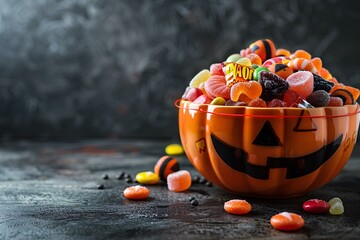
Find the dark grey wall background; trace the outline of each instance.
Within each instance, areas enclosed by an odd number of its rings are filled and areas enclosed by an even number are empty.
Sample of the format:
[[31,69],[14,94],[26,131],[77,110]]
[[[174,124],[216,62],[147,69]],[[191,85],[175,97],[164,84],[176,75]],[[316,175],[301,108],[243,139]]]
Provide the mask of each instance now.
[[243,1],[159,1],[79,0],[75,1],[39,0],[0,0],[0,133],[2,139],[15,138],[31,138],[124,137],[178,137],[177,112],[173,105],[174,100],[180,97],[191,78],[200,70],[209,67],[210,63],[223,61],[228,55],[239,50],[255,40],[266,37],[272,38],[278,46],[294,50],[302,48],[322,58],[326,67],[342,82],[360,87],[359,49],[360,2],[356,0],[342,1],[331,0]]

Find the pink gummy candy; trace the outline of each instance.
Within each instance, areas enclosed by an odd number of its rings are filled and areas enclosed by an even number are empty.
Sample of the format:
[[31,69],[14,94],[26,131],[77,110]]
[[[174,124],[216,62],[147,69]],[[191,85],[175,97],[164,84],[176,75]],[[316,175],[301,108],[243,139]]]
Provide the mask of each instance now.
[[190,188],[192,182],[190,173],[186,170],[182,170],[175,172],[168,175],[167,178],[167,185],[169,190],[172,191],[177,192],[181,192],[186,190]]
[[307,71],[298,71],[298,72],[291,74],[286,80],[289,84],[290,88],[288,89],[297,93],[302,97],[306,99],[313,91],[314,85],[314,80],[313,75],[311,72]]

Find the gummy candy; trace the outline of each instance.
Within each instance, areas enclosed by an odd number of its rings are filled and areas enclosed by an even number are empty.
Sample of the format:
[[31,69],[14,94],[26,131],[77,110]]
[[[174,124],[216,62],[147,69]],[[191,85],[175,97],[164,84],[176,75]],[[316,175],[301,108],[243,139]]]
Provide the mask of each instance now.
[[245,56],[251,61],[251,64],[255,64],[259,66],[262,65],[262,61],[260,57],[256,54],[255,53],[251,53]]
[[344,213],[344,207],[342,203],[340,202],[336,202],[330,206],[329,213],[332,215],[340,215]]
[[136,181],[142,184],[149,185],[156,184],[158,183],[160,179],[158,175],[156,173],[149,171],[145,172],[141,172],[136,175]]
[[343,204],[342,200],[340,198],[336,197],[333,198],[328,201],[328,202],[330,206],[331,206],[337,202],[338,202],[342,204]]
[[327,202],[322,200],[316,199],[312,199],[305,201],[303,204],[303,210],[310,213],[321,214],[323,214],[328,212],[330,208],[330,204]]
[[200,96],[193,101],[193,103],[200,104],[208,104],[213,100],[206,95],[202,95]]
[[303,227],[304,225],[304,219],[299,215],[294,213],[286,212],[282,212],[271,217],[270,222],[272,226],[276,229],[284,231],[292,231],[297,230]]
[[249,102],[248,106],[253,107],[267,107],[266,103],[263,99],[259,98],[256,98]]
[[262,66],[265,67],[269,68],[269,66],[273,65],[275,63],[283,63],[283,60],[286,58],[282,57],[275,57],[270,59],[269,59],[264,62]]
[[343,89],[338,89],[331,93],[331,97],[338,97],[342,99],[344,105],[353,104],[355,103],[354,98],[350,91]]
[[243,57],[239,54],[233,54],[229,56],[226,60],[226,62],[235,62],[239,60],[239,59]]
[[267,105],[267,107],[285,107],[287,106],[286,102],[283,101],[279,99],[272,99]]
[[330,91],[333,87],[335,84],[332,82],[328,81],[324,79],[320,76],[316,74],[313,74],[314,80],[314,87],[313,91],[322,90],[327,91],[325,92],[330,92]]
[[298,70],[302,70],[309,71],[313,73],[318,74],[318,71],[311,61],[304,58],[296,58],[290,61],[289,60],[288,66],[292,68],[294,71]]
[[172,191],[177,192],[181,192],[186,190],[189,188],[190,188],[192,182],[190,173],[186,170],[181,170],[176,172],[175,172],[168,175],[167,178],[167,185],[169,190]]
[[251,81],[247,82],[239,82],[234,84],[231,88],[230,94],[232,102],[233,101],[238,101],[239,99],[240,94],[244,94],[247,96],[252,99],[258,98],[261,94],[262,90],[262,86],[256,81]]
[[251,66],[251,64],[252,64],[250,59],[246,57],[242,58],[235,62],[238,64],[240,64],[246,66]]
[[317,107],[324,107],[328,105],[330,100],[330,94],[323,90],[319,90],[312,92],[307,98],[307,100],[312,106]]
[[285,49],[280,48],[276,50],[276,56],[290,57],[290,51],[289,51]]
[[302,100],[301,96],[297,93],[291,90],[289,90],[284,93],[283,100],[286,104],[287,107],[291,107],[292,106],[297,107],[298,103],[300,103]]
[[165,155],[166,156],[162,156],[157,162],[154,167],[154,172],[162,179],[160,180],[166,181],[167,176],[172,173],[178,171],[179,171],[180,167],[179,163],[176,158]]
[[210,74],[212,75],[216,75],[225,76],[224,72],[223,71],[223,64],[221,63],[214,63],[216,64],[212,64],[210,67]]
[[220,97],[217,97],[211,101],[210,105],[225,105],[226,101],[224,98]]
[[170,144],[165,147],[165,153],[169,155],[179,155],[184,154],[184,150],[182,146],[183,145],[177,144]]
[[322,60],[318,57],[314,57],[316,58],[311,59],[311,61],[317,70],[320,71],[322,67]]
[[254,74],[254,78],[253,76],[254,80],[258,80],[259,74],[261,71],[265,71],[269,72],[269,69],[265,67],[259,67],[255,69]]
[[195,88],[190,88],[187,92],[185,96],[185,99],[192,101],[193,101],[197,98],[203,94],[203,93],[199,88],[193,87]]
[[260,57],[263,62],[268,59],[275,57],[276,51],[275,45],[272,40],[268,39],[262,39],[253,43],[249,46],[251,50],[252,53],[256,53]]
[[288,79],[286,78],[295,72],[288,66],[284,64],[280,63],[275,63],[269,66],[269,71],[273,73],[274,73],[280,77],[284,79]]
[[242,49],[240,52],[240,54],[242,57],[246,57],[247,55],[251,54],[251,48],[245,48],[247,49]]
[[337,97],[330,97],[329,103],[328,106],[343,106],[343,100],[341,98]]
[[123,192],[124,197],[129,199],[136,200],[143,200],[147,198],[150,194],[151,193],[149,189],[143,186],[137,185],[136,186],[132,186],[125,189]]
[[204,86],[207,93],[213,98],[219,97],[223,97],[225,99],[229,99],[230,97],[230,87],[229,89],[226,85],[226,81],[224,76],[223,76],[216,75],[212,76],[206,81]]
[[260,97],[265,101],[270,101],[275,98],[279,98],[280,99],[282,98],[284,93],[289,89],[289,85],[288,82],[283,79],[275,74],[270,72],[262,71],[259,74],[259,78],[258,80],[261,85],[263,89],[262,93]]
[[311,53],[310,55],[307,51],[303,50],[299,49],[301,50],[296,50],[291,56],[290,54],[290,59],[301,58],[303,58],[307,60],[311,60]]
[[350,86],[346,86],[342,84],[335,84],[333,88],[331,89],[330,93],[332,93],[337,90],[340,89],[344,89],[350,92],[352,95],[354,99],[355,102],[358,98],[360,94],[360,90],[356,88]]
[[234,199],[232,200],[230,200],[224,203],[224,207],[225,211],[232,214],[241,215],[249,213],[252,209],[252,207],[246,200]]
[[200,83],[205,82],[210,76],[211,75],[209,70],[205,69],[204,69],[194,76],[192,80],[190,81],[189,86],[193,88],[195,87],[199,87]]
[[291,74],[286,80],[288,83],[290,87],[289,89],[296,92],[304,98],[306,98],[313,92],[314,84],[314,78],[312,73],[308,71],[298,71],[298,72]]
[[319,75],[323,78],[327,80],[331,79],[332,77],[332,76],[328,70],[326,68],[322,67],[319,71]]

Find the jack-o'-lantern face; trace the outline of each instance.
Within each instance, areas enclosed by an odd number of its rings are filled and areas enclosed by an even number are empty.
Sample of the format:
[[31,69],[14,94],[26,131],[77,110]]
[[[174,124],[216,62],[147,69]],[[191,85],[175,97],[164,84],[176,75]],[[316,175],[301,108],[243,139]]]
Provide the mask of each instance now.
[[[338,108],[299,109],[289,108],[268,109],[241,107],[223,107],[208,105],[197,105],[184,101],[180,103],[179,118],[180,137],[186,153],[190,161],[199,172],[215,184],[230,191],[242,194],[249,195],[278,197],[299,195],[315,189],[332,180],[341,170],[350,156],[356,140],[360,116],[357,105],[350,105]],[[338,115],[346,115],[343,117],[326,117]]]

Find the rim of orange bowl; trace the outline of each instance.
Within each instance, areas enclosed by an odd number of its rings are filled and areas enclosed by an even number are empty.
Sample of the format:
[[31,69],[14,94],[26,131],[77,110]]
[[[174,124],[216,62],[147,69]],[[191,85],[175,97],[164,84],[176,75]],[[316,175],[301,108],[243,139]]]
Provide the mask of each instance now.
[[[273,115],[259,114],[261,115],[253,114],[228,113],[216,112],[209,111],[199,108],[194,108],[184,107],[180,105],[180,101],[184,101],[191,102],[183,99],[177,99],[174,103],[175,107],[182,109],[192,110],[215,115],[233,117],[243,117],[266,118],[300,118],[298,117],[307,118],[333,118],[346,117],[358,114],[360,114],[360,108],[358,103],[355,103],[356,107],[355,111],[350,113],[335,115],[301,115],[303,116],[295,115]],[[265,111],[272,111],[282,109],[295,110],[302,111],[300,110],[322,109],[320,108],[295,108],[289,107],[267,108],[256,107],[240,106],[232,106],[214,105],[210,106],[215,106],[227,108],[235,108],[242,109],[240,108],[251,109],[257,109]],[[333,109],[338,108],[342,108],[348,106],[354,106],[352,105],[346,105],[338,107],[322,107],[323,109],[326,108]],[[197,106],[204,105],[211,105],[209,104],[202,104],[190,103]]]

